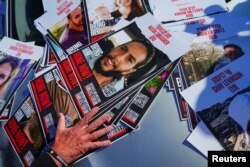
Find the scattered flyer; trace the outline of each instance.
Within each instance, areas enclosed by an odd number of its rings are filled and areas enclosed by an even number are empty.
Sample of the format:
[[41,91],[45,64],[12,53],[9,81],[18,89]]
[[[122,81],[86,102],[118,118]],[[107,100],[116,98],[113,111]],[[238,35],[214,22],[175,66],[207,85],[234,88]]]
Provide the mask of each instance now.
[[102,38],[113,29],[113,28],[120,20],[121,19],[125,19],[129,21],[130,21],[137,17],[144,15],[146,12],[145,8],[144,3],[142,3],[143,0],[124,1],[104,0],[100,0],[96,1],[90,0],[85,0],[85,5],[87,13],[87,21],[89,29],[91,42],[94,42]]
[[209,15],[222,12],[226,12],[228,11],[225,0],[198,0],[200,1],[192,0],[148,0],[149,6],[150,4],[150,9],[153,14],[159,21],[164,22],[178,21],[188,19]]
[[[181,80],[184,88],[178,90],[183,90],[189,87],[194,84],[198,81],[211,74],[223,66],[228,64],[239,57],[250,52],[247,44],[250,40],[249,35],[249,25],[246,24],[248,19],[244,17],[240,17],[236,18],[230,14],[222,13],[222,14],[197,18],[183,21],[176,23],[171,23],[166,25],[166,28],[175,32],[182,32],[184,37],[192,41],[191,46],[192,50],[183,56],[179,64]],[[188,114],[188,118],[191,130],[198,124],[199,120],[188,104],[183,100],[183,105],[184,103]],[[240,25],[236,28],[229,27],[229,19],[230,21],[234,20],[237,25]],[[231,54],[229,58],[228,56]]]
[[187,107],[188,117],[188,123],[190,131],[193,131],[198,125],[200,121],[200,119],[195,111],[190,107],[186,101],[184,101],[185,103],[186,109]]
[[82,117],[77,108],[75,103],[63,84],[59,84],[62,82],[56,68],[52,68],[44,72],[31,81],[30,82],[29,86],[32,98],[34,99],[34,103],[40,120],[42,125],[43,132],[45,136],[47,142],[49,143],[54,140],[56,127],[57,126],[58,116],[59,113],[63,113],[65,116],[65,127],[69,127],[73,125]]
[[[191,43],[189,44],[207,42],[212,42],[218,40],[226,39],[231,38],[237,36],[241,34],[244,35],[248,35],[249,33],[249,29],[250,27],[248,23],[249,22],[249,18],[245,16],[240,17],[236,17],[232,14],[228,13],[223,13],[219,14],[216,14],[197,18],[166,24],[164,24],[165,28],[167,28],[169,31],[178,32],[180,33],[182,37],[190,41]],[[237,26],[231,26],[233,21]]]
[[186,75],[183,69],[184,66],[183,61],[180,61],[178,65],[179,69],[179,74],[180,78],[178,79],[180,79],[181,89],[178,89],[178,93],[181,99],[181,106],[180,106],[185,112],[186,113],[187,113],[188,118],[188,122],[189,128],[191,131],[195,129],[195,128],[198,124],[200,120],[199,119],[195,111],[193,111],[193,110],[184,99],[180,94],[180,91],[184,90],[188,87],[187,82],[185,78]]
[[[76,75],[75,74],[73,67],[72,67],[70,62],[69,59],[63,59],[65,60],[61,61],[57,64],[58,74],[59,75],[60,75],[65,84],[65,86],[68,90],[69,94],[71,95],[72,99],[76,105],[77,109],[81,115],[82,116],[90,111],[90,108],[94,107],[92,106],[91,106],[88,100],[88,98],[86,94],[84,94],[84,91],[81,86]],[[88,76],[87,71],[85,71]]]
[[23,166],[28,167],[32,166],[31,165],[34,161],[39,155],[46,144],[45,139],[42,132],[41,124],[39,123],[39,119],[32,101],[31,97],[28,95],[23,101],[22,103],[14,113],[13,115],[4,126],[5,131],[14,149]]
[[[62,71],[71,67],[68,65],[60,68],[62,62],[67,62],[69,61],[84,93],[90,106],[98,105],[110,99],[119,93],[124,91],[148,76],[177,59],[190,49],[184,40],[174,34],[170,34],[154,19],[152,15],[148,14],[138,18],[133,22],[124,28],[74,53],[69,55],[67,60],[65,59],[58,63],[59,68],[62,75],[65,80],[70,80],[70,76],[65,74],[68,74]],[[177,43],[183,47],[181,49],[177,49],[173,46]],[[151,20],[150,24],[146,25],[145,20]]]
[[228,65],[223,67],[217,71],[193,85],[189,88],[181,92],[182,95],[191,107],[196,111],[200,118],[206,125],[225,150],[249,150],[250,141],[249,128],[249,106],[250,84],[250,78],[249,67],[246,62],[250,62],[250,55],[248,54],[239,58]]
[[244,57],[246,55],[250,53],[250,48],[249,50],[248,44],[250,41],[250,35],[246,36],[237,36],[226,39],[218,40],[212,42],[196,43],[192,44],[192,50],[183,56],[181,61],[181,65],[184,73],[184,78],[183,76],[184,81],[187,85],[185,86],[189,87],[193,84],[209,75],[210,75],[219,69],[229,64],[240,57]]
[[43,48],[38,46],[36,46],[5,37],[0,41],[0,79],[0,114],[1,116],[4,111],[4,110],[8,103],[11,99],[15,92],[25,79],[27,75],[33,67],[38,60],[42,57],[43,53]]
[[64,0],[59,3],[50,4],[54,7],[50,7],[51,9],[35,20],[35,24],[37,29],[45,36],[56,43],[58,46],[62,47],[67,54],[74,52],[75,50],[88,44],[89,43],[88,34],[88,30],[86,26],[86,21],[84,12],[84,8],[80,0]]
[[[55,139],[59,113],[63,113],[65,117],[65,127],[69,128],[75,125],[89,113],[93,107],[99,107],[100,111],[89,119],[87,125],[91,124],[105,114],[109,115],[109,120],[95,130],[109,126],[113,126],[113,130],[94,141],[110,140],[112,144],[137,130],[163,86],[166,85],[173,93],[179,113],[180,120],[188,120],[189,130],[194,130],[187,140],[197,147],[204,154],[208,149],[222,150],[250,150],[250,75],[248,62],[250,61],[250,30],[249,17],[242,17],[236,12],[249,14],[249,10],[240,12],[242,3],[238,2],[237,10],[228,0],[92,0],[58,0],[54,1],[42,0],[35,4],[27,2],[23,7],[28,18],[18,20],[17,3],[10,1],[0,0],[0,66],[0,121],[5,121],[4,130],[23,167],[30,167],[40,154],[46,152]],[[27,33],[33,37],[33,23],[42,36],[45,47],[39,47],[4,37],[4,35],[26,40]],[[104,148],[98,148],[80,155],[69,166]],[[36,8],[41,5],[41,16],[26,13],[31,8]],[[29,32],[19,33],[19,27],[28,28]],[[202,143],[205,138],[211,139],[207,145]],[[18,21],[25,22],[25,25],[18,25]],[[20,97],[24,99],[16,101]]]

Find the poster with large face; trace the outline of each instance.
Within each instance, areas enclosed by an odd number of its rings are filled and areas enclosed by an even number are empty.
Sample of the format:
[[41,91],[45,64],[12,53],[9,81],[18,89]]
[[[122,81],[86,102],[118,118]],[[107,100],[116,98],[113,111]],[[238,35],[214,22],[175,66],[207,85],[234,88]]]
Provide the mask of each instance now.
[[[178,36],[170,33],[162,27],[162,25],[154,19],[152,15],[149,14],[137,19],[129,25],[110,35],[70,55],[69,56],[70,65],[66,65],[66,60],[58,63],[59,69],[62,73],[64,79],[70,81],[66,71],[72,68],[75,73],[78,80],[91,106],[99,104],[108,99],[129,88],[134,84],[145,78],[178,58],[189,50],[188,44]],[[183,46],[182,49],[177,49],[173,47],[177,44]],[[145,20],[150,20],[149,24],[145,26]]]

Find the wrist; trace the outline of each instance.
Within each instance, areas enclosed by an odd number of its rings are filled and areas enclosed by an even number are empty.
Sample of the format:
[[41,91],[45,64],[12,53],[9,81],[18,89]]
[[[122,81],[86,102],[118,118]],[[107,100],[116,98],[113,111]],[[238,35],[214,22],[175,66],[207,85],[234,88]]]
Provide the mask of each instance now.
[[54,150],[52,149],[54,148],[50,148],[47,153],[49,154],[49,155],[58,167],[68,167],[68,163],[65,161],[63,157]]
[[52,149],[57,153],[64,159],[67,164],[71,163],[72,159],[73,158],[69,158],[71,157],[66,153],[68,152],[65,152],[65,148],[64,148],[60,145],[58,145],[54,143],[51,147],[51,149]]
[[55,158],[48,152],[47,153],[51,158],[54,162],[57,167],[62,167],[64,166],[60,163],[62,162],[60,162]]

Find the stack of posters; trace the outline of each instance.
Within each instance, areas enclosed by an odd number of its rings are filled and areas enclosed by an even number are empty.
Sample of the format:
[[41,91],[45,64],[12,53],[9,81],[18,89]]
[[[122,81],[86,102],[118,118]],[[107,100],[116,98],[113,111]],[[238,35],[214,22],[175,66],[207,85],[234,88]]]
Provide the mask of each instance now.
[[[230,13],[230,17],[235,16],[238,18],[236,19],[231,18],[230,20],[235,20],[237,25],[240,25],[234,30],[232,26],[230,31],[225,31],[224,33],[230,32],[232,34],[223,40],[214,41],[208,46],[217,46],[216,52],[220,51],[221,52],[215,60],[206,65],[202,63],[204,65],[202,71],[197,70],[197,65],[199,61],[196,60],[191,62],[190,59],[192,55],[190,54],[189,60],[185,60],[186,67],[189,78],[188,80],[191,87],[181,93],[183,96],[198,115],[202,121],[192,134],[186,139],[207,157],[207,150],[249,150],[249,145],[247,142],[248,135],[247,130],[241,122],[243,117],[249,120],[249,116],[241,114],[240,111],[245,111],[239,106],[244,105],[244,102],[238,101],[238,112],[236,115],[242,116],[241,120],[230,114],[232,109],[230,104],[234,102],[237,97],[247,91],[247,86],[248,82],[247,79],[232,80],[230,76],[234,73],[231,69],[234,69],[235,63],[238,71],[244,75],[242,78],[247,78],[247,75],[240,71],[244,71],[244,67],[248,60],[249,50],[248,46],[249,40],[249,27],[247,26],[249,21],[249,12],[246,10],[250,3],[244,2],[238,4],[233,2],[229,4]],[[220,74],[224,75],[227,70],[232,72],[230,75],[226,74],[224,79],[223,76],[218,83],[210,83],[212,79]],[[213,17],[215,23],[223,19],[220,19]],[[221,89],[215,90],[217,85],[221,85]],[[231,82],[227,84],[227,80],[231,80]],[[215,35],[218,37],[222,37],[222,35]],[[226,21],[227,16],[223,17]],[[198,48],[195,52],[199,53]],[[189,68],[193,65],[194,69]],[[235,90],[231,89],[235,86]],[[223,90],[227,88],[227,92]],[[190,96],[192,93],[192,99]]]
[[[197,112],[201,119],[219,142],[222,147],[226,150],[249,150],[249,81],[249,70],[246,62],[248,62],[250,57],[248,53],[244,55],[226,66],[223,67],[211,75],[197,83],[181,93],[182,95],[193,109]],[[188,96],[191,92],[192,97]]]
[[[193,109],[188,105],[180,94],[180,92],[186,89],[200,80],[206,77],[224,65],[229,63],[236,58],[232,58],[231,60],[226,60],[222,56],[234,48],[238,50],[240,55],[249,51],[247,44],[249,41],[249,26],[247,23],[249,19],[246,17],[237,17],[237,19],[234,15],[227,13],[223,13],[219,14],[213,15],[171,23],[165,25],[168,29],[173,31],[182,33],[182,36],[192,41],[191,46],[191,51],[184,55],[170,78],[168,88],[169,86],[169,90],[174,90],[178,104],[181,119],[185,120],[185,118],[189,120],[190,130],[192,130],[196,127],[199,122],[199,119]],[[231,21],[233,21],[238,25],[237,28],[231,27]],[[216,65],[217,60],[220,64],[222,65]],[[171,89],[171,85],[173,85],[175,89]]]
[[[11,55],[21,62],[20,69],[10,76],[15,77],[0,93],[0,113],[9,118],[9,109],[13,94],[26,76],[30,69],[36,68],[36,73],[27,86],[29,93],[13,113],[4,128],[9,139],[20,160],[25,167],[30,167],[42,151],[46,151],[55,139],[59,113],[63,113],[65,117],[65,127],[72,127],[97,105],[101,110],[89,121],[91,123],[105,114],[110,115],[110,120],[101,127],[112,125],[115,129],[97,140],[103,140],[108,139],[113,143],[137,129],[160,90],[167,83],[168,90],[175,91],[175,95],[181,120],[189,120],[189,126],[192,131],[197,125],[200,118],[209,127],[224,148],[229,150],[248,149],[249,136],[247,127],[248,123],[235,116],[233,102],[234,100],[243,100],[249,89],[247,67],[237,68],[242,62],[249,61],[250,50],[247,45],[250,41],[248,18],[235,18],[227,12],[226,2],[222,0],[197,1],[191,0],[136,0],[132,1],[96,0],[59,0],[51,2],[47,0],[43,0],[44,9],[45,13],[35,20],[34,24],[46,41],[45,47],[35,50],[35,46],[17,42],[13,44],[5,38],[0,43],[1,56]],[[77,162],[96,151],[94,150],[81,157],[71,163]],[[232,22],[240,26],[231,28]],[[225,128],[227,124],[235,128]],[[209,102],[205,101],[205,97],[209,97]],[[232,51],[236,55],[231,55]],[[204,86],[208,87],[205,91]]]
[[[226,23],[224,17],[230,20],[232,16],[230,17],[227,12],[228,10],[227,5],[224,0],[220,1],[198,1],[200,2],[192,1],[182,0],[160,1],[162,0],[152,1],[149,0],[144,3],[148,4],[150,12],[159,20],[163,22],[167,29],[172,31],[181,33],[182,37],[188,40],[192,48],[194,44],[205,42],[209,42],[213,43],[213,40],[221,39],[219,32],[220,33],[230,35],[222,38],[224,39],[228,38],[232,33],[227,30],[231,31],[231,27],[230,22]],[[187,73],[182,60],[177,66],[172,74],[168,80],[166,86],[168,91],[173,92],[176,100],[177,110],[178,108],[180,120],[188,121],[189,128],[191,131],[196,127],[199,122],[199,119],[196,114],[185,101],[179,92],[190,86],[188,79]],[[225,33],[223,27],[228,27]],[[233,29],[235,34],[237,30]],[[237,20],[234,17],[233,20]],[[214,19],[217,22],[213,22]],[[215,31],[211,30],[209,29],[214,29]],[[236,22],[243,23],[239,21]],[[216,28],[213,26],[217,26]]]
[[[99,140],[109,139],[112,143],[137,129],[146,112],[172,72],[178,62],[180,57],[189,51],[190,47],[187,41],[180,36],[178,32],[170,32],[158,21],[149,13],[143,7],[144,3],[139,2],[142,13],[125,16],[120,13],[118,5],[107,1],[102,4],[95,3],[91,1],[59,1],[53,2],[51,7],[45,8],[47,12],[35,21],[35,25],[44,37],[46,44],[43,55],[37,67],[37,72],[32,80],[28,83],[29,94],[14,113],[5,126],[5,130],[19,158],[24,166],[30,166],[42,151],[46,151],[47,147],[54,142],[59,112],[64,113],[66,120],[66,127],[73,126],[81,119],[95,106],[100,107],[100,112],[96,114],[90,122],[92,122],[107,112],[111,119],[102,126],[112,125],[114,129],[106,135],[101,137]],[[97,15],[94,21],[92,15],[96,8],[102,9],[103,4],[109,4],[108,9],[115,12],[113,18],[108,20],[98,20]],[[94,34],[99,31],[92,29],[104,24],[111,29],[104,33]],[[35,136],[31,136],[31,129],[24,128],[34,121],[35,119],[34,128],[40,133]],[[71,30],[73,20],[79,22],[74,22],[79,29],[75,31]],[[67,42],[62,39],[64,35],[74,39]],[[94,152],[93,151],[75,161],[75,163]],[[19,139],[25,142],[19,144]],[[40,141],[38,145],[35,141]],[[178,44],[180,48],[176,48]]]

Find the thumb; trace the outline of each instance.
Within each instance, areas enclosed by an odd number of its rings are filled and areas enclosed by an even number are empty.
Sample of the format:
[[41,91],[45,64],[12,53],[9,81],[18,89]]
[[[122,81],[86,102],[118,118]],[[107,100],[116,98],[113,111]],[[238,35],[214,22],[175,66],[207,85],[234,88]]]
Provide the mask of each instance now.
[[65,116],[61,113],[59,113],[58,121],[57,130],[58,131],[65,129]]

